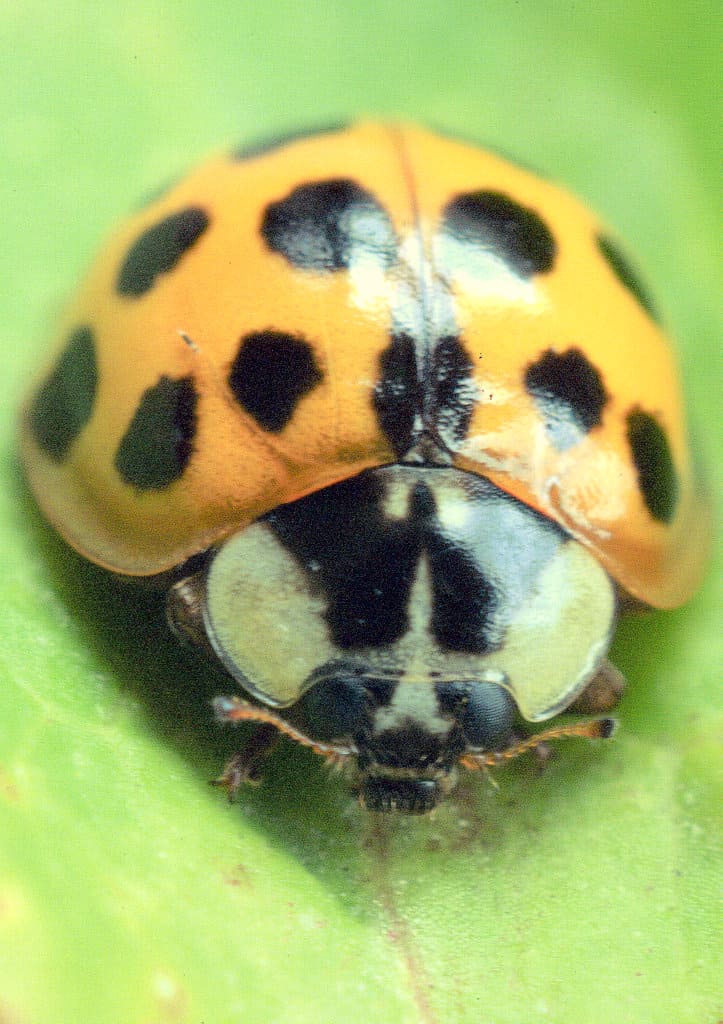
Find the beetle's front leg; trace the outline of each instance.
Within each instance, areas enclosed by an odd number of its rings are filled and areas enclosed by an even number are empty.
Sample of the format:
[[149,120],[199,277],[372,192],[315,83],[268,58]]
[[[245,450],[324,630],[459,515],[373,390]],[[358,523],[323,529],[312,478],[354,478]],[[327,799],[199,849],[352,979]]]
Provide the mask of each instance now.
[[230,802],[242,784],[259,780],[263,762],[275,745],[281,735],[285,735],[304,746],[308,747],[331,763],[337,764],[356,754],[356,749],[352,746],[315,741],[286,721],[269,708],[263,708],[237,696],[219,696],[212,701],[216,718],[218,722],[234,724],[245,721],[258,723],[259,727],[251,737],[247,745],[230,759],[220,777],[211,783],[226,789]]
[[205,599],[205,573],[200,571],[179,579],[169,587],[166,603],[166,618],[169,626],[178,639],[187,644],[191,643],[201,648],[215,658],[215,654],[208,640],[203,615],[203,606]]
[[567,710],[587,715],[598,715],[608,712],[618,704],[626,685],[626,680],[623,674],[605,658],[595,675],[582,692],[570,706]]
[[220,777],[210,781],[211,785],[225,789],[229,802],[233,802],[236,794],[242,785],[260,782],[265,761],[276,745],[281,735],[275,726],[270,724],[262,724],[253,732],[245,746],[230,757]]

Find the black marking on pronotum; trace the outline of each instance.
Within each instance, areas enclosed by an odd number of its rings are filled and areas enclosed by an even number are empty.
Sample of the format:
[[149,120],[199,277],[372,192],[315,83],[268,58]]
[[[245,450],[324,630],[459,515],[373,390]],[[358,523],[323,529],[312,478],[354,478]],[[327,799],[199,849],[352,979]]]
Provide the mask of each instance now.
[[392,521],[385,518],[380,509],[381,485],[372,475],[362,475],[276,509],[267,519],[279,538],[303,566],[313,560],[319,567],[313,578],[327,598],[326,618],[334,645],[348,649],[389,644],[402,637],[408,627],[407,607],[420,549],[418,530],[409,528],[407,521]]
[[432,490],[421,481],[414,486],[405,518],[387,518],[383,512],[384,483],[372,474],[364,474],[274,510],[266,519],[276,535],[302,566],[315,563],[314,581],[327,601],[326,618],[334,645],[350,650],[391,644],[403,637],[408,628],[410,596],[423,553],[427,553],[431,582],[431,629],[439,644],[447,649],[484,653],[500,642],[500,626],[493,620],[498,598],[492,582],[485,579],[464,546],[456,542],[440,527]]
[[145,391],[116,453],[115,466],[125,483],[140,490],[161,490],[182,476],[192,454],[197,423],[196,410],[198,395],[192,377],[174,379],[164,375],[151,387]]
[[[523,206],[503,193],[480,191],[458,195],[448,204],[443,215],[442,230],[453,238],[456,242],[477,252],[481,250],[490,253],[505,263],[513,273],[526,280],[534,275],[549,272],[554,265],[556,246],[552,233],[540,216],[533,210]],[[469,269],[475,265],[473,257],[469,262]]]
[[495,626],[494,615],[497,603],[497,593],[494,585],[482,575],[463,545],[454,545],[449,538],[436,532],[430,532],[427,543],[433,598],[431,625],[434,636],[441,645],[450,650],[481,654],[493,649],[501,639]]
[[91,417],[97,390],[98,378],[94,334],[89,326],[80,326],[71,332],[64,349],[47,379],[40,385],[29,408],[28,421],[36,442],[46,455],[53,460],[59,462],[66,456],[71,446]]
[[432,398],[431,414],[434,433],[449,447],[453,448],[465,438],[476,403],[477,390],[472,375],[472,362],[457,336],[442,337],[433,350],[430,369]]
[[304,338],[269,329],[244,336],[230,370],[228,379],[229,385],[239,405],[265,429],[271,432],[279,432],[287,425],[301,399],[322,381],[322,375],[310,345]]
[[525,386],[543,417],[552,444],[560,451],[565,451],[577,443],[590,431],[602,423],[602,413],[608,398],[599,372],[579,349],[572,348],[562,353],[549,349],[535,362],[528,367],[525,374]]
[[345,122],[302,128],[255,140],[240,145],[231,155],[233,160],[242,161],[267,155],[292,143],[305,139],[340,132],[349,126]]
[[601,234],[596,239],[599,251],[607,262],[610,268],[620,282],[632,295],[653,320],[658,321],[659,316],[646,287],[642,283],[638,274],[620,248],[617,242],[613,241],[609,236]]
[[141,297],[153,287],[158,276],[173,270],[186,252],[192,247],[207,228],[210,221],[207,213],[199,207],[188,207],[163,219],[145,230],[135,241],[128,251],[118,274],[117,290],[120,295],[131,297]]
[[379,379],[373,394],[373,403],[381,428],[389,441],[398,459],[412,446],[415,418],[422,412],[423,390],[417,375],[416,352],[413,338],[404,332],[393,336],[389,345],[382,353],[379,360]]
[[396,237],[389,216],[373,195],[351,179],[337,178],[299,185],[283,199],[269,204],[264,211],[260,231],[269,248],[285,257],[294,266],[303,270],[332,272],[348,268],[353,262],[364,257],[374,258],[384,267],[391,266],[396,258]]
[[652,517],[660,522],[669,523],[674,518],[679,496],[679,482],[666,433],[656,419],[650,414],[638,408],[634,408],[627,415],[627,436],[637,473],[640,490],[645,504]]

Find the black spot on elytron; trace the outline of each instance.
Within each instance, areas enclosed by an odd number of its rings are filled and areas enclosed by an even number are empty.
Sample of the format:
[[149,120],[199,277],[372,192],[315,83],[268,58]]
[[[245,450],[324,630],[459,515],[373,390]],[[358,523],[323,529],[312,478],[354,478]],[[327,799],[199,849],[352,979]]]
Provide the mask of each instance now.
[[622,252],[618,244],[609,237],[600,234],[597,238],[597,247],[620,282],[635,298],[653,320],[658,321],[659,316],[647,290],[641,281],[638,275]]
[[471,375],[472,363],[458,337],[444,337],[439,340],[432,353],[430,374],[433,399],[432,418],[434,432],[446,446],[453,448],[465,438],[476,403],[477,389]]
[[674,518],[679,496],[679,482],[667,437],[662,427],[652,415],[636,407],[627,415],[627,436],[637,473],[640,490],[645,504],[652,517],[660,522],[669,523]]
[[90,326],[80,326],[71,333],[64,349],[48,378],[40,385],[29,408],[28,423],[37,444],[50,459],[60,462],[66,456],[71,446],[91,417],[97,389],[98,379],[94,335]]
[[293,266],[305,270],[330,272],[345,269],[360,258],[371,257],[385,267],[392,265],[396,257],[396,238],[389,216],[373,196],[350,179],[332,179],[300,185],[284,198],[267,206],[262,219],[261,233],[269,248],[285,257]]
[[502,749],[509,744],[516,712],[515,702],[508,692],[496,684],[475,682],[470,685],[470,693],[461,724],[467,740],[470,746],[488,750]]
[[404,332],[394,335],[379,359],[379,381],[374,390],[373,403],[381,427],[393,448],[397,458],[401,459],[417,440],[421,429],[426,428],[435,439],[451,449],[466,437],[476,402],[476,386],[471,376],[472,364],[459,339],[455,335],[438,339],[432,353],[425,386],[419,381],[415,341]]
[[416,417],[421,414],[423,390],[418,378],[415,344],[412,338],[405,332],[393,336],[390,344],[382,353],[379,360],[379,380],[373,393],[373,403],[381,427],[399,459],[412,445]]
[[114,461],[117,471],[127,484],[140,490],[161,490],[182,476],[192,454],[197,423],[196,410],[198,395],[192,377],[174,379],[163,375],[155,385],[145,391],[119,447]]
[[199,207],[190,207],[166,217],[143,232],[128,250],[117,279],[117,290],[120,295],[134,297],[142,296],[154,286],[157,277],[174,269],[185,253],[192,247],[207,228],[210,222],[207,213]]
[[290,420],[300,400],[321,382],[322,376],[309,343],[302,337],[270,330],[248,334],[242,338],[239,350],[232,364],[228,379],[230,387],[238,403],[267,431],[280,432]]
[[299,140],[312,137],[335,133],[343,130],[349,126],[345,122],[333,123],[333,124],[301,128],[261,139],[257,139],[239,146],[231,155],[234,160],[242,161],[266,155]]
[[588,432],[601,423],[603,410],[608,399],[600,374],[580,350],[572,348],[563,353],[548,350],[534,363],[527,368],[525,375],[525,386],[544,419],[548,435],[553,445],[560,451],[565,451],[580,441]]
[[[556,252],[555,240],[548,227],[535,211],[523,206],[504,194],[486,191],[458,195],[449,203],[444,212],[442,227],[456,242],[477,250],[487,251],[501,260],[519,277],[527,279],[536,274],[549,272],[553,268]],[[470,259],[470,266],[474,266],[474,261]]]

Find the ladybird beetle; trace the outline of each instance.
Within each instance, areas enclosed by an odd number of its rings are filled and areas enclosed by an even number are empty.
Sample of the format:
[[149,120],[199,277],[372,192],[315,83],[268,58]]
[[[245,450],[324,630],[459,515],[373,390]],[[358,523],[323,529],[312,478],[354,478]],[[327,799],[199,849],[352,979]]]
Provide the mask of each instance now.
[[608,736],[609,717],[563,725],[524,739],[519,728],[570,709],[605,713],[618,701],[624,679],[605,659],[621,602],[668,609],[685,601],[696,588],[705,558],[707,523],[690,455],[674,358],[646,293],[609,232],[566,192],[493,154],[412,126],[363,123],[285,138],[210,160],[129,220],[111,239],[64,317],[59,350],[30,395],[21,418],[26,475],[43,513],[68,543],[90,561],[127,577],[156,577],[167,589],[168,622],[226,668],[232,693],[214,701],[219,720],[259,722],[258,732],[218,781],[230,791],[259,773],[262,758],[280,733],[355,767],[359,798],[370,809],[425,813],[452,789],[459,769],[492,765],[561,735]]

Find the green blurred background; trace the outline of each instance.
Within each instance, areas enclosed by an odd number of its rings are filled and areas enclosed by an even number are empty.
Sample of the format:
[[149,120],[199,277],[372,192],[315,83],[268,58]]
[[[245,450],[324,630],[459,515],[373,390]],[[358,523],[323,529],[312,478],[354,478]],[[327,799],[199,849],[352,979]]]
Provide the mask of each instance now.
[[498,791],[484,777],[469,779],[433,820],[375,821],[352,805],[343,783],[302,750],[287,747],[275,757],[264,785],[229,808],[207,784],[234,743],[211,723],[207,699],[223,684],[166,638],[156,599],[112,586],[66,551],[43,525],[23,489],[14,452],[14,411],[63,301],[107,228],[144,195],[213,148],[304,123],[319,124],[360,112],[417,118],[517,154],[586,198],[629,240],[677,337],[700,451],[716,488],[721,443],[719,253],[721,8],[715,2],[483,3],[429,0],[353,3],[130,0],[118,5],[25,1],[0,7],[0,106],[2,130],[0,286],[5,370],[0,408],[0,957],[0,1022],[11,1024],[301,1024],[343,1020],[435,1024],[569,1024],[714,1024],[722,1007],[717,970],[720,942],[720,567],[689,608],[622,624],[613,654],[630,679],[618,740],[603,747],[569,743],[541,778],[523,763],[497,774]]

